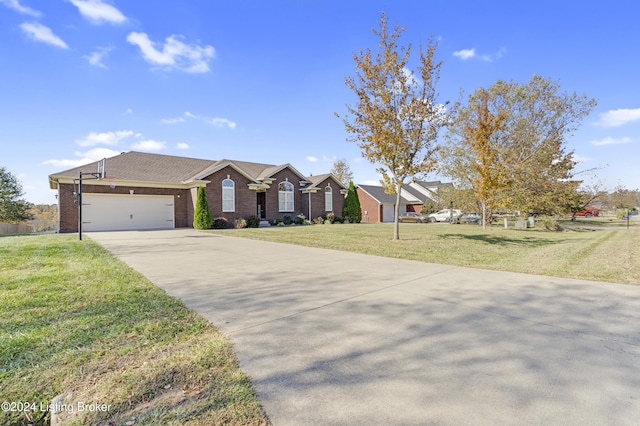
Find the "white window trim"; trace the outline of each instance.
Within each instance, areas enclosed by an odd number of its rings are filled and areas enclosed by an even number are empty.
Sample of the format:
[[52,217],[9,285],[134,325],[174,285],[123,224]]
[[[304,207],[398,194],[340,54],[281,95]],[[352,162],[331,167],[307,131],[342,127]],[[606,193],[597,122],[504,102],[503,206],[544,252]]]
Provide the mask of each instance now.
[[[292,212],[295,210],[294,189],[294,185],[286,180],[287,181],[280,182],[278,186],[278,198],[279,212]],[[281,190],[281,185],[291,189],[286,191]],[[288,207],[290,204],[290,210]]]
[[[221,182],[222,193],[222,212],[235,212],[235,182],[228,177]],[[225,201],[230,201],[231,203],[231,209],[225,209]],[[231,192],[231,199],[225,200],[225,193]],[[232,183],[234,186],[226,187],[224,185],[227,181]]]
[[325,188],[325,211],[328,212],[332,212],[333,210],[333,192],[331,187],[329,183]]

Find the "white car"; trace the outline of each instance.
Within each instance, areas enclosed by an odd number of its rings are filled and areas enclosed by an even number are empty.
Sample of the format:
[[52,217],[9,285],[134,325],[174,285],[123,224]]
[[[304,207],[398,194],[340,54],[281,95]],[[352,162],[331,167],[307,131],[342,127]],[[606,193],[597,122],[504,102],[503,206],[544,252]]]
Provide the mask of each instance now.
[[460,216],[461,216],[462,212],[461,211],[457,209],[453,209],[453,214],[451,213],[451,209],[444,209],[434,213],[430,214],[429,217],[433,218],[438,222],[445,222],[450,221],[451,218],[456,219]]

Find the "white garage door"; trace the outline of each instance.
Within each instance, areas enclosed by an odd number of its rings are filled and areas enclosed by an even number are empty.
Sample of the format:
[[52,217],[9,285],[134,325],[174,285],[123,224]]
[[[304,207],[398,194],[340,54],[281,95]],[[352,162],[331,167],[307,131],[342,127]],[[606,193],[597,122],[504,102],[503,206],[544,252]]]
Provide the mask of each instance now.
[[83,231],[132,230],[155,229],[174,229],[174,201],[173,196],[137,195],[91,194],[83,194]]
[[383,212],[382,216],[383,216],[382,221],[385,222],[393,222],[395,217],[394,205],[392,204],[383,204]]

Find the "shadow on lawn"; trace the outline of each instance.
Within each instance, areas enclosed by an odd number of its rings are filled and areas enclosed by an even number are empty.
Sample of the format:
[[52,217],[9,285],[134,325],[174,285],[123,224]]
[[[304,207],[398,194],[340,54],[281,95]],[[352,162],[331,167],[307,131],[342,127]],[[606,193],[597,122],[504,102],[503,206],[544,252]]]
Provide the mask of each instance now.
[[462,239],[478,241],[490,244],[515,245],[533,247],[541,247],[561,243],[563,240],[550,239],[527,237],[514,238],[510,237],[490,235],[470,235],[449,233],[440,235],[437,237],[444,239]]

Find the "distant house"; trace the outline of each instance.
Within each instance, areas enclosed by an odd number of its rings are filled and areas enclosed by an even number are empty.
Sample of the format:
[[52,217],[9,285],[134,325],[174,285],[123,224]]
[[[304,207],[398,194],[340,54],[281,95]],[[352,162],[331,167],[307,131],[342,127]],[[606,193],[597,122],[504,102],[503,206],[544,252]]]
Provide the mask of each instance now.
[[[287,215],[294,217],[301,213],[311,219],[330,212],[341,216],[346,188],[331,174],[306,177],[290,164],[276,165],[230,160],[208,160],[137,152],[131,151],[106,159],[106,178],[102,180],[83,180],[83,231],[166,229],[192,227],[198,187],[204,187],[212,217],[224,217],[230,222],[236,219],[257,216],[263,220],[272,222]],[[97,162],[49,175],[50,187],[58,191],[59,232],[74,232],[78,231],[77,181],[80,172],[96,172]]]
[[[395,217],[395,213],[394,209],[396,201],[396,194],[387,194],[382,186],[368,185],[357,185],[357,190],[362,212],[362,222],[393,222]],[[439,188],[448,184],[437,181],[428,182],[424,181],[414,181],[401,188],[400,212],[420,212],[424,204],[428,201],[439,201],[437,193]]]

